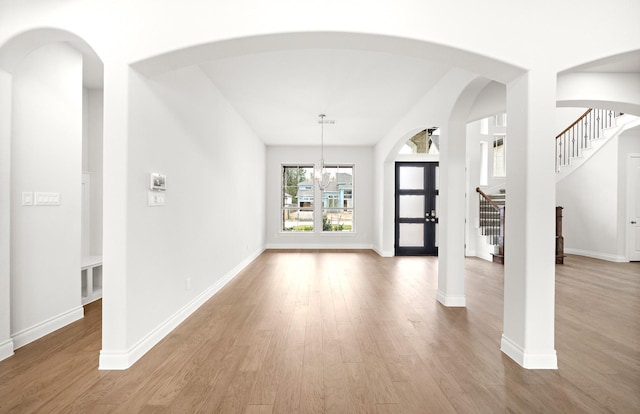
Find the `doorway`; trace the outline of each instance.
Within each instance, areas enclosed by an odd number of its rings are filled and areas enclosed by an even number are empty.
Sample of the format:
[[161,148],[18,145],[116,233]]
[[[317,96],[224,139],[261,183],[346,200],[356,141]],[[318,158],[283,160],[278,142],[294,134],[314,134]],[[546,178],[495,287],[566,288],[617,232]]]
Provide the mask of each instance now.
[[437,236],[438,224],[438,162],[396,162],[395,173],[395,255],[400,256],[438,255],[438,240]]
[[640,154],[631,154],[628,159],[628,170],[627,211],[627,221],[628,259],[631,261],[640,261]]

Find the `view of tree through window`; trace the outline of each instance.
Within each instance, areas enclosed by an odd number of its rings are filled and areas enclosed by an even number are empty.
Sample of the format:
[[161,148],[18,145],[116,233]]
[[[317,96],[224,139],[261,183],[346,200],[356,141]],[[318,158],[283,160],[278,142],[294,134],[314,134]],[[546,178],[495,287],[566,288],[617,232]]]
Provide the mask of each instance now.
[[439,150],[440,128],[435,127],[424,130],[416,134],[408,140],[398,153],[402,154],[438,154]]
[[304,166],[283,166],[282,173],[282,231],[298,231],[305,232],[314,230],[314,194],[313,165],[306,165]]

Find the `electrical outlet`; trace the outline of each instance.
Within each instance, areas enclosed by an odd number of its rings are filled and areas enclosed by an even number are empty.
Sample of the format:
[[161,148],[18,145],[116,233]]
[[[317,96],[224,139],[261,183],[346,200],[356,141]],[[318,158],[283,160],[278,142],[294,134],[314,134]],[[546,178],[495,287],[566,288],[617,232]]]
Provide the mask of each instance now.
[[191,278],[189,277],[188,276],[185,280],[185,288],[187,291],[191,290]]

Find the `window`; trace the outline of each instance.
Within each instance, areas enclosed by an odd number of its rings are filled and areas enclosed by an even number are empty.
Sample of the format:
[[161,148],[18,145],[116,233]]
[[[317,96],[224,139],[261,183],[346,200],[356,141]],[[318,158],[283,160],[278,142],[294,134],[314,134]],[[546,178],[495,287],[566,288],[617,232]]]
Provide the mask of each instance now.
[[399,152],[401,154],[439,154],[439,148],[440,128],[434,127],[422,131],[410,138]]
[[313,165],[304,165],[302,166],[283,166],[282,171],[282,192],[281,196],[282,204],[282,231],[312,232],[314,229],[314,194]]
[[505,148],[506,142],[506,135],[494,135],[493,148],[493,176],[498,177],[506,177],[506,152]]
[[325,172],[323,176],[323,182],[329,182],[328,186],[322,193],[322,230],[325,232],[353,232],[354,228],[354,188],[353,184],[354,166],[336,165],[325,167]]
[[496,127],[506,127],[507,125],[507,115],[506,113],[502,113],[502,114],[495,115],[494,120],[495,121],[494,124]]
[[[320,191],[314,178],[314,165],[282,165],[282,174],[281,206],[282,214],[282,231],[291,232],[354,232],[354,188],[353,183],[354,165],[326,165],[322,176],[323,182],[328,184],[324,191]],[[321,203],[313,202],[316,196],[321,199]],[[320,216],[322,226],[320,227]],[[319,218],[316,213],[320,213]]]

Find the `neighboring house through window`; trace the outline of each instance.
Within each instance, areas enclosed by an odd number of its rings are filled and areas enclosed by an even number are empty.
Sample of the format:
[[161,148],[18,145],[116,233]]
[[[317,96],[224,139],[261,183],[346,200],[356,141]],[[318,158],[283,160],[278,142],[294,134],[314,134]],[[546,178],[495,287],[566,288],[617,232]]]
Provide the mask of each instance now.
[[[305,232],[314,232],[314,222],[316,215],[316,207],[314,200],[317,189],[317,185],[314,179],[314,165],[282,165],[282,231]],[[331,165],[325,167],[322,179],[327,185],[326,189],[322,192],[321,203],[318,208],[322,218],[322,231],[329,232],[354,232],[354,188],[353,183],[354,165]]]
[[353,232],[354,228],[354,215],[353,178],[354,166],[335,165],[333,166],[326,166],[323,178],[323,182],[328,184],[327,188],[323,191],[322,200],[322,213],[323,231]]

